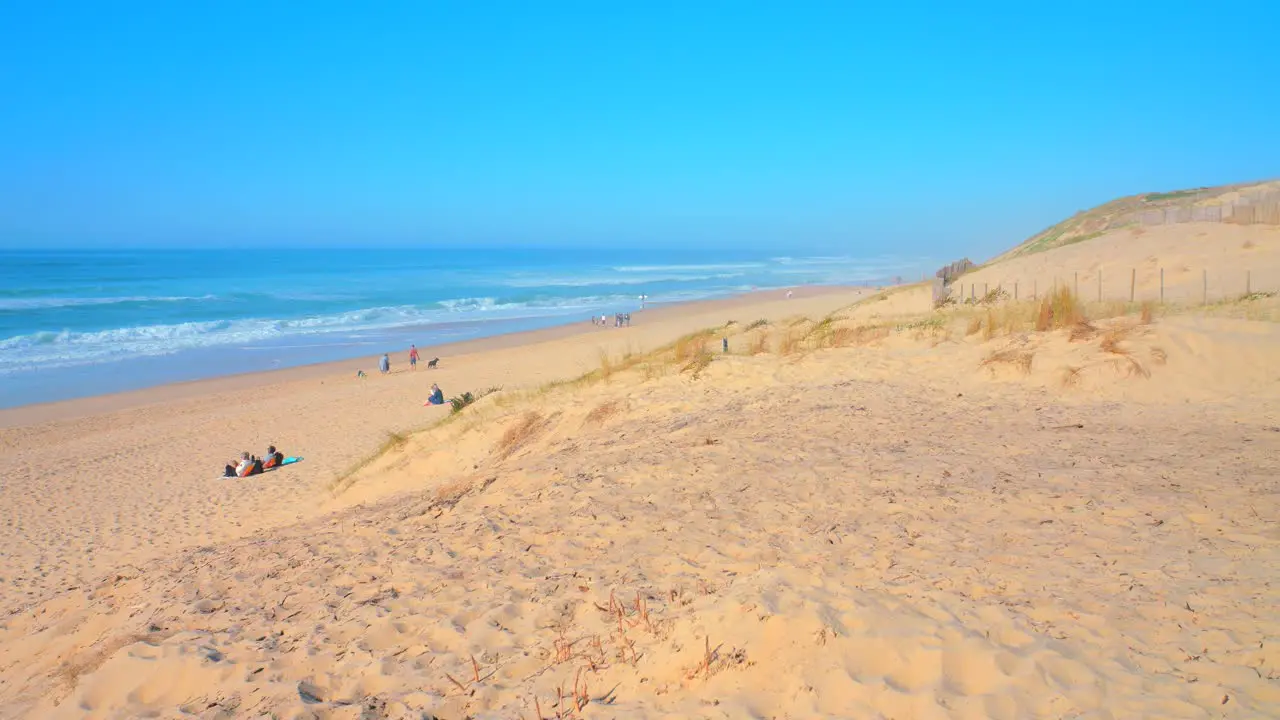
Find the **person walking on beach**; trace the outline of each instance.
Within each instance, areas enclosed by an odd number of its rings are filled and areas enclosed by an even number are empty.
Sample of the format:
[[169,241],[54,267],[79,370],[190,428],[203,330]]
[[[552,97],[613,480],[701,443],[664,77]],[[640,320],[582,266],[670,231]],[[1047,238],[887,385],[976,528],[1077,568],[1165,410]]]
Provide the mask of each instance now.
[[380,372],[383,374],[388,374],[390,370],[390,363],[388,354],[384,353],[381,359],[379,364]]
[[419,353],[415,345],[411,345],[411,347],[408,355],[410,364],[412,370],[416,370],[416,366],[419,358]]

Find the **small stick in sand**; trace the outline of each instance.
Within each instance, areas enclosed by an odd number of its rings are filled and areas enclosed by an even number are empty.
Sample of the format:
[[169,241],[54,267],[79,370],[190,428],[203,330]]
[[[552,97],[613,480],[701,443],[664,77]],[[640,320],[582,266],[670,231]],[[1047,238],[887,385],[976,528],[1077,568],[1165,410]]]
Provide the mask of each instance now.
[[471,662],[473,666],[473,675],[475,683],[479,683],[480,679],[478,665],[473,655],[471,655]]
[[456,686],[458,687],[461,692],[466,692],[466,687],[461,683],[450,675],[449,673],[445,672],[446,677]]

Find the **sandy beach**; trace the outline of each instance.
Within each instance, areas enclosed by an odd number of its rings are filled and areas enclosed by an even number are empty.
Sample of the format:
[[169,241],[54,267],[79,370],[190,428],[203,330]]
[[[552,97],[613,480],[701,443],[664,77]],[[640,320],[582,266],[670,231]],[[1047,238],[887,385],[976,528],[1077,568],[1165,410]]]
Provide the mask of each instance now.
[[[1280,701],[1280,593],[1273,582],[1280,572],[1280,331],[1274,294],[1198,307],[1085,303],[1040,330],[1037,304],[1005,300],[933,310],[927,286],[885,291],[827,288],[785,299],[778,293],[648,311],[629,329],[577,327],[450,348],[435,372],[396,361],[391,376],[356,379],[350,362],[0,412],[5,524],[0,532],[0,717],[554,718],[765,717],[1003,718],[1276,717]],[[1102,237],[973,273],[977,283],[1016,277],[1044,283],[1082,257],[1128,263],[1126,237]],[[261,452],[270,442],[305,462],[256,479],[218,479],[221,465],[242,449]],[[1280,233],[1266,226],[1227,239],[1262,277],[1280,266]],[[1193,267],[1209,227],[1160,239],[1159,262]],[[449,395],[502,386],[459,414],[421,405],[434,381]],[[1172,297],[1192,297],[1201,278],[1188,271],[1168,285]]]
[[[448,396],[495,387],[533,386],[582,374],[599,364],[599,353],[645,352],[686,333],[739,317],[776,319],[790,313],[823,314],[868,294],[864,289],[798,288],[790,301],[779,291],[636,312],[630,328],[596,327],[587,322],[421,350],[425,356],[417,371],[410,371],[405,349],[397,349],[390,376],[377,373],[377,357],[192,382],[106,396],[0,410],[0,460],[8,469],[0,503],[9,509],[0,538],[0,610],[7,612],[52,592],[78,586],[124,563],[140,563],[182,549],[224,540],[311,516],[324,509],[325,486],[393,434],[429,426],[448,413],[448,407],[423,407],[432,383],[438,383]],[[261,456],[269,443],[306,461],[270,476],[271,482],[228,482],[218,477],[224,465],[245,450]],[[425,369],[426,359],[441,356],[438,370]]]

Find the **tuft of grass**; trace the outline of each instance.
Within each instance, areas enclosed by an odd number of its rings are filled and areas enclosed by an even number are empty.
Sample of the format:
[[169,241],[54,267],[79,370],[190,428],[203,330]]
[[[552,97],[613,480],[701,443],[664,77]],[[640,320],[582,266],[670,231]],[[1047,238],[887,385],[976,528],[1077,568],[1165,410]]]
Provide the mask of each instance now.
[[990,341],[995,336],[998,326],[995,314],[990,308],[986,312],[986,318],[982,325],[982,335],[984,341]]
[[802,339],[802,343],[808,344],[812,348],[819,348],[830,347],[831,341],[835,328],[835,320],[831,317],[827,317],[811,327]]
[[1096,327],[1087,321],[1083,321],[1071,327],[1068,337],[1069,342],[1080,342],[1089,340],[1097,336],[1099,331]]
[[1141,324],[1146,325],[1151,324],[1153,317],[1153,303],[1147,301],[1142,303],[1140,313],[1140,320]]
[[979,301],[981,304],[990,305],[998,303],[1009,299],[1009,293],[1005,291],[1001,288],[997,287],[986,292],[984,296]]
[[791,356],[800,353],[803,348],[803,340],[806,333],[798,332],[793,328],[789,328],[782,336],[778,343],[777,354],[781,356]]
[[607,383],[617,369],[617,366],[613,363],[609,354],[606,350],[602,348],[598,351],[599,363],[599,377]]
[[533,440],[545,427],[547,420],[543,415],[535,411],[529,410],[521,418],[507,428],[499,439],[494,450],[499,459],[506,459]]
[[685,364],[707,352],[710,339],[714,333],[714,329],[706,329],[681,337],[673,344],[674,361],[678,364]]
[[487,395],[495,393],[502,389],[498,385],[481,391],[473,392],[464,392],[457,396],[449,399],[451,407],[451,415],[459,413],[464,409]]
[[746,326],[744,330],[749,332],[750,331],[765,327],[769,325],[769,320],[761,318],[753,322]]
[[329,483],[328,489],[335,494],[343,490],[351,484],[355,475],[378,459],[390,452],[402,449],[408,444],[409,438],[407,434],[399,432],[389,432],[386,438],[375,451],[356,462]]
[[966,327],[965,334],[966,337],[977,334],[982,328],[983,322],[981,317],[975,316],[970,319]]
[[699,378],[702,372],[712,363],[714,356],[704,344],[697,352],[687,359],[685,363],[681,368],[681,372],[688,372],[695,379]]
[[1105,352],[1116,355],[1130,355],[1129,351],[1121,347],[1119,343],[1125,339],[1128,335],[1128,328],[1114,328],[1103,334],[1099,347]]
[[829,339],[829,346],[835,348],[842,348],[854,343],[857,338],[857,333],[854,328],[842,327],[837,327],[832,332]]
[[758,355],[768,352],[768,335],[764,332],[759,332],[753,336],[748,347],[748,353],[751,355]]
[[905,324],[899,325],[897,329],[902,330],[928,330],[933,331],[945,329],[946,319],[941,315],[933,315],[929,317],[913,321]]
[[434,501],[441,505],[450,506],[454,505],[474,487],[474,483],[472,478],[460,478],[438,487],[433,495]]
[[1068,287],[1061,286],[1040,301],[1037,311],[1035,329],[1040,332],[1051,330],[1069,328],[1077,325],[1087,320],[1083,306]]
[[602,403],[589,412],[585,419],[585,423],[597,425],[601,424],[616,414],[619,409],[619,402],[615,400]]
[[854,342],[859,345],[865,345],[889,337],[891,330],[888,326],[876,325],[874,326],[860,326],[854,329]]
[[1111,361],[1118,370],[1123,370],[1128,377],[1150,378],[1150,371],[1137,360],[1130,355],[1125,354],[1120,357],[1116,358]]
[[1032,367],[1034,353],[1030,351],[1017,350],[1012,348],[994,352],[981,362],[981,367],[991,367],[997,365],[1008,365],[1020,369],[1023,373],[1030,374]]
[[1081,366],[1068,366],[1063,368],[1061,383],[1063,387],[1073,387],[1079,384],[1080,378],[1080,374],[1083,369]]

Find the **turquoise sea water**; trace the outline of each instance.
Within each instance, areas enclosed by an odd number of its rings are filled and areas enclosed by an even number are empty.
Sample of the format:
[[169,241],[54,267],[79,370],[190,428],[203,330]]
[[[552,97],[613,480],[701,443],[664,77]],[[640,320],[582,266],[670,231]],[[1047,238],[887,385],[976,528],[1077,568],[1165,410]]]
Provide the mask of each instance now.
[[594,314],[637,311],[641,293],[657,304],[722,296],[745,291],[813,284],[880,284],[898,275],[917,276],[929,263],[923,258],[776,257],[688,252],[629,252],[514,250],[342,250],[288,251],[0,251],[0,407],[118,391],[183,380],[363,356],[503,333],[582,321]]

